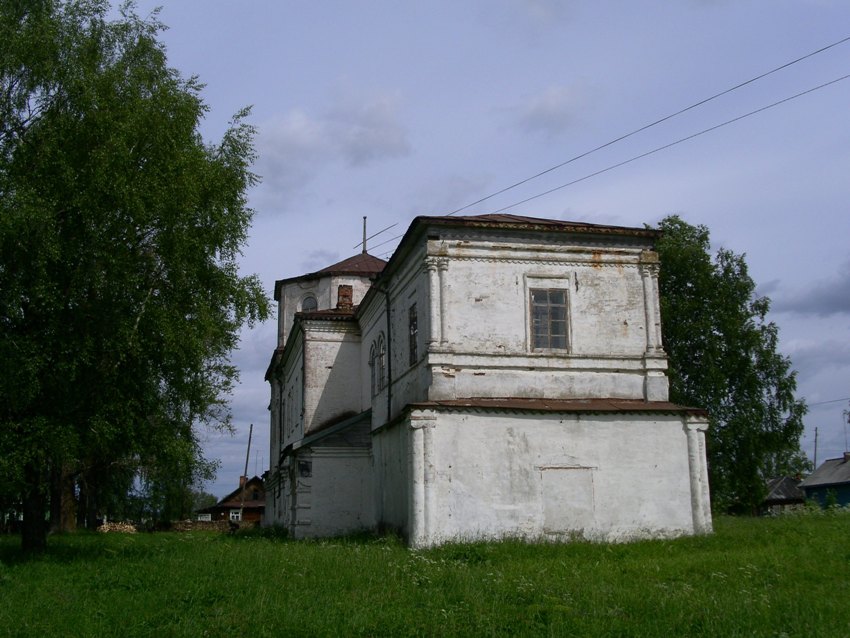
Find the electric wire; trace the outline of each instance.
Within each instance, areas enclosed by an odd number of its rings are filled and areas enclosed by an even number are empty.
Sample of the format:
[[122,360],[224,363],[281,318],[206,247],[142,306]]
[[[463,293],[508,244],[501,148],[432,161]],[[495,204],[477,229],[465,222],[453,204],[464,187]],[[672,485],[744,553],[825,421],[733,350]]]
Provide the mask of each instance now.
[[[497,214],[537,199],[544,196],[631,163],[659,152],[714,131],[757,114],[768,110],[850,78],[850,74],[848,74],[798,93],[783,99],[728,120],[677,140],[653,149],[586,175],[561,185],[552,188],[519,201],[492,211],[490,214]],[[374,245],[372,249],[388,244],[404,236],[401,234]],[[486,201],[490,196],[479,201]],[[464,209],[457,209],[456,213]]]
[[[594,148],[573,157],[563,162],[503,188],[479,199],[445,214],[445,216],[451,216],[477,205],[585,157],[696,108],[809,58],[833,48],[850,40],[850,35],[837,41],[781,65],[661,118]],[[598,175],[717,129],[806,94],[847,78],[846,76],[785,99],[674,142],[635,157],[521,201],[496,210],[493,214],[507,210]],[[374,245],[372,249],[386,245],[404,236],[401,234]]]
[[709,102],[791,66],[846,42],[850,41],[850,36],[847,37],[802,56],[736,85],[693,104],[685,108],[661,118],[594,148],[573,157],[563,162],[503,188],[495,192],[445,214],[445,216],[452,216],[456,214],[549,173],[646,130],[705,104]]
[[793,100],[850,78],[850,74],[848,74],[765,106],[677,140],[586,175],[519,201],[492,211],[490,214],[497,214],[565,188],[610,171],[708,133]]
[[807,406],[809,407],[828,404],[833,403],[846,401],[850,401],[850,397],[845,397],[845,398],[829,400],[813,403],[808,403]]
[[[366,238],[366,242],[367,241],[377,236],[398,225],[398,222],[394,223]],[[359,242],[351,248],[356,248],[362,245],[362,242]]]

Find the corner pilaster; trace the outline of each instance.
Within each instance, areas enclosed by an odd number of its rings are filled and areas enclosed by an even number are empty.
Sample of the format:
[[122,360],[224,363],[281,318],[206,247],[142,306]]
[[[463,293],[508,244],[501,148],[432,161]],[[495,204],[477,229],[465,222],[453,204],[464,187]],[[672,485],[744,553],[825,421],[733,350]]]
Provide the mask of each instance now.
[[712,524],[705,441],[705,432],[708,427],[708,422],[702,417],[690,415],[685,418],[684,426],[687,438],[689,472],[693,526],[695,534],[706,534],[712,532]]

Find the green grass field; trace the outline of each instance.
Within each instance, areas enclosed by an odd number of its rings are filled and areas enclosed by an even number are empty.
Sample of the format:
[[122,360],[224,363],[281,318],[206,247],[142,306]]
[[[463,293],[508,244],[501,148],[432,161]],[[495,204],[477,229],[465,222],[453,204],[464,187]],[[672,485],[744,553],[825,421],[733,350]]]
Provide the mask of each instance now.
[[714,536],[616,545],[587,544],[535,545],[512,542],[447,546],[427,551],[410,551],[394,538],[361,538],[311,542],[287,541],[257,534],[230,536],[211,533],[79,534],[51,537],[46,556],[27,560],[19,553],[17,537],[0,537],[0,635],[19,636],[605,636],[850,636],[850,513],[756,519],[718,518]]

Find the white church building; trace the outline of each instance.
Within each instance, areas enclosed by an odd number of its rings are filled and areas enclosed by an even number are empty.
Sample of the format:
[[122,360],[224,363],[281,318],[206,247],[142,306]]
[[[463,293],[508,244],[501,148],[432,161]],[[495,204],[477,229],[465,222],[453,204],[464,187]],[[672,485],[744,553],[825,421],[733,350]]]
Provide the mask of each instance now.
[[316,272],[276,281],[274,297],[278,304],[278,342],[265,376],[271,387],[271,465],[267,487],[266,523],[286,526],[294,537],[322,537],[369,529],[395,530],[417,548],[449,541],[498,538],[619,540],[711,532],[711,521],[705,448],[706,413],[670,403],[659,313],[657,231],[505,215],[415,218],[388,263],[363,253]]

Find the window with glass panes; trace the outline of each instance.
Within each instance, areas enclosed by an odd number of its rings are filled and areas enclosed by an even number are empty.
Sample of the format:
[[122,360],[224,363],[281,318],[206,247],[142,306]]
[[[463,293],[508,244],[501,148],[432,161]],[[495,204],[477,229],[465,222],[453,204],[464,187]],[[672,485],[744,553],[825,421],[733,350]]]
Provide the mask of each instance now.
[[567,294],[565,289],[531,289],[531,337],[533,350],[567,350]]

